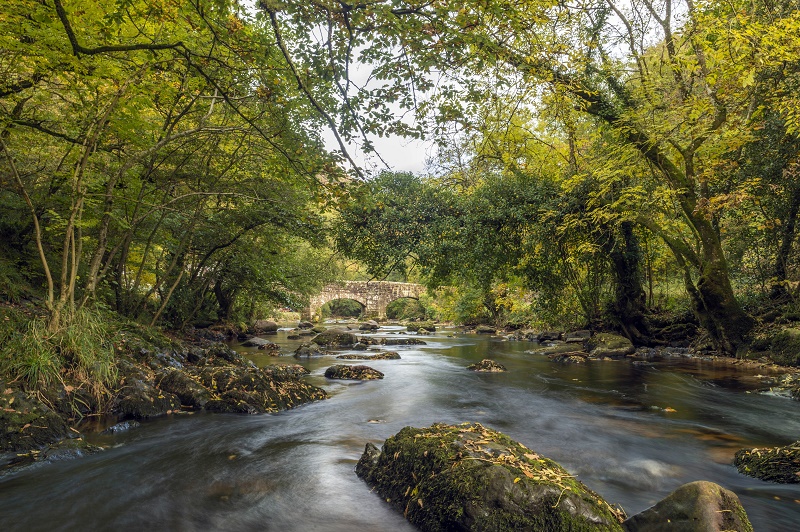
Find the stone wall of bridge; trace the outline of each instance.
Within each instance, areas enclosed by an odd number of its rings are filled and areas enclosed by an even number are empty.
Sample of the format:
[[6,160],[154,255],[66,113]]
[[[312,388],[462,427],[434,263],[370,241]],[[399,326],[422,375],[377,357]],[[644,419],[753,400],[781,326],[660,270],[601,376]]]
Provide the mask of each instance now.
[[363,317],[371,319],[385,319],[387,306],[392,302],[401,298],[408,298],[419,299],[420,295],[425,292],[424,286],[418,284],[383,281],[343,281],[326,285],[319,294],[311,298],[309,306],[303,313],[303,319],[319,320],[320,316],[320,309],[324,304],[337,299],[351,299],[360,303],[364,308]]

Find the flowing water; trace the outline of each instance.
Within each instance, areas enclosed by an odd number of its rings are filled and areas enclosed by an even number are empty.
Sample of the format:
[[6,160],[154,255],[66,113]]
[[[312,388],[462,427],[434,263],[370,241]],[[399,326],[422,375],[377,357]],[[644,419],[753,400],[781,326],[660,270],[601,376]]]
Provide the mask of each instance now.
[[[94,436],[94,442],[109,447],[107,451],[81,459],[44,464],[0,479],[0,530],[41,531],[61,530],[400,531],[414,529],[354,475],[354,467],[367,441],[378,444],[404,427],[475,421],[504,432],[539,453],[556,460],[611,503],[618,503],[631,515],[648,507],[685,482],[702,479],[716,482],[738,493],[757,531],[790,531],[800,529],[800,486],[770,484],[738,474],[729,462],[740,447],[785,445],[800,438],[800,409],[797,402],[781,397],[751,393],[753,374],[729,365],[674,359],[643,367],[626,361],[590,362],[584,365],[560,365],[524,352],[531,344],[441,332],[424,338],[428,345],[395,347],[403,359],[367,362],[385,374],[385,380],[364,382],[327,381],[322,374],[336,360],[329,356],[303,361],[312,372],[307,380],[328,390],[330,399],[274,415],[248,416],[198,413],[158,419],[116,436]],[[483,374],[464,370],[467,365],[489,357],[507,366],[507,373]],[[253,352],[247,353],[259,364],[297,362],[292,357],[276,359]],[[281,331],[275,339],[289,352],[297,345]],[[395,335],[400,329],[383,328],[378,335]]]

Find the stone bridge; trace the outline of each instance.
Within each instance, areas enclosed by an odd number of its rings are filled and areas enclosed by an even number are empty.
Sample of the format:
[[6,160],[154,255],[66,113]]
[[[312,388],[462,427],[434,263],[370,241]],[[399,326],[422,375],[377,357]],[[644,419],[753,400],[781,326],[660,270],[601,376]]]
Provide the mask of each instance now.
[[303,311],[303,319],[320,319],[320,309],[325,303],[339,299],[348,299],[355,300],[365,308],[362,316],[372,319],[385,319],[387,306],[392,302],[401,298],[409,298],[418,299],[421,294],[425,292],[425,287],[419,284],[382,281],[343,281],[326,285],[320,294],[312,297],[308,308]]

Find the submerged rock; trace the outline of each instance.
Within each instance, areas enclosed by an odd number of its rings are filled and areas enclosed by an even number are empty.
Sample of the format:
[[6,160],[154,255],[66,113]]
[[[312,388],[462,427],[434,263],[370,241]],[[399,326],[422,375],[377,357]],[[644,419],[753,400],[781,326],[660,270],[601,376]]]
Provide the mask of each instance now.
[[138,421],[132,420],[128,420],[116,424],[107,428],[100,433],[103,434],[115,434],[128,431],[129,430],[140,427],[142,425]]
[[696,481],[679,487],[664,499],[652,507],[631,517],[623,523],[626,532],[719,532],[723,531],[744,532],[752,532],[753,528],[737,496],[732,492],[712,482]]
[[467,366],[467,369],[478,372],[503,372],[507,371],[505,366],[494,361],[489,359],[484,359],[477,363]]
[[384,374],[368,366],[362,365],[350,365],[338,364],[328,368],[325,372],[325,377],[330,379],[353,380],[369,380],[382,379]]
[[742,449],[735,454],[734,463],[740,473],[767,481],[779,483],[800,483],[800,441],[784,447],[766,448]]
[[407,427],[385,441],[382,451],[368,443],[355,472],[383,498],[401,511],[408,520],[424,531],[555,531],[622,531],[620,514],[599,496],[587,488],[556,463],[539,455],[500,433],[477,424],[456,425],[437,424],[423,429]]
[[554,362],[565,364],[582,364],[586,363],[588,356],[586,353],[578,352],[567,352],[565,353],[561,353],[549,355],[550,360]]

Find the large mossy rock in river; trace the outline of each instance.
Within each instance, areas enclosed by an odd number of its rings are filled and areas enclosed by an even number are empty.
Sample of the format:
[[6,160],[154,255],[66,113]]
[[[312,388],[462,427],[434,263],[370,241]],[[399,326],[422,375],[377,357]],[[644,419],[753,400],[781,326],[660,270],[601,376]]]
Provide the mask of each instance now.
[[331,347],[344,347],[351,346],[357,343],[358,339],[355,334],[343,329],[330,329],[320,333],[313,338],[312,342],[320,346]]
[[712,482],[698,481],[681,486],[664,499],[652,507],[628,519],[623,524],[627,532],[752,532],[753,528],[737,496],[732,492]]
[[800,483],[800,441],[784,447],[768,448],[742,449],[735,454],[734,463],[740,473],[767,481],[779,483]]
[[362,365],[350,365],[338,364],[330,367],[325,371],[325,377],[330,379],[353,380],[368,380],[383,379],[385,374],[368,366]]
[[408,520],[424,531],[563,531],[622,531],[620,516],[612,507],[556,463],[537,454],[500,433],[477,424],[457,425],[436,424],[428,428],[407,427],[385,441],[381,452],[369,443],[356,468],[356,473],[382,497],[404,514]]
[[634,353],[635,349],[631,341],[624,337],[610,333],[599,333],[590,338],[587,342],[590,355],[594,357],[601,358],[607,357],[614,358],[619,358]]

